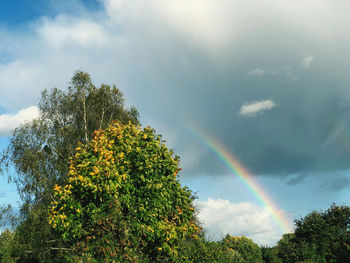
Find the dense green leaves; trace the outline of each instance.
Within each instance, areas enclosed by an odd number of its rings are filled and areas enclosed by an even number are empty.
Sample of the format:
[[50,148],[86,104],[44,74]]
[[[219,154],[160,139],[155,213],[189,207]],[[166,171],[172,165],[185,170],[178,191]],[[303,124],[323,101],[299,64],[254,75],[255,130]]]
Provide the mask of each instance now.
[[186,262],[205,263],[243,263],[244,259],[238,251],[234,250],[223,245],[223,242],[219,241],[218,242],[210,241],[206,240],[202,234],[199,238],[195,240],[191,239],[187,239],[182,241],[180,245],[178,256],[175,262],[182,263]]
[[18,258],[17,258],[13,255],[14,245],[14,233],[9,230],[10,229],[7,229],[3,231],[0,236],[0,262],[5,263],[14,263],[16,262]]
[[255,263],[262,262],[262,255],[260,247],[256,244],[250,239],[243,236],[241,237],[236,237],[228,235],[226,235],[222,242],[224,247],[231,249],[238,252],[241,256],[244,262],[249,263]]
[[302,218],[295,221],[295,233],[293,234],[284,235],[278,244],[278,253],[283,262],[299,262],[307,260],[318,262],[350,262],[350,206],[342,206],[332,205],[329,209],[324,212],[317,212],[315,211]]
[[282,261],[280,258],[279,259],[277,254],[278,252],[277,247],[272,247],[262,246],[261,249],[263,262],[268,263],[282,263]]
[[181,239],[188,237],[197,238],[197,234],[200,230],[196,223],[193,205],[190,191],[182,187],[176,177],[180,169],[178,165],[179,159],[165,145],[161,138],[150,128],[143,129],[130,123],[126,125],[116,122],[106,129],[96,131],[92,140],[87,146],[81,145],[76,148],[76,154],[72,159],[68,178],[66,184],[62,187],[56,185],[54,189],[54,200],[50,212],[50,222],[57,230],[61,232],[64,239],[76,241],[78,247],[96,257],[100,257],[106,260],[118,259],[122,261],[134,259],[139,256],[153,261],[165,258],[176,258],[178,243]]

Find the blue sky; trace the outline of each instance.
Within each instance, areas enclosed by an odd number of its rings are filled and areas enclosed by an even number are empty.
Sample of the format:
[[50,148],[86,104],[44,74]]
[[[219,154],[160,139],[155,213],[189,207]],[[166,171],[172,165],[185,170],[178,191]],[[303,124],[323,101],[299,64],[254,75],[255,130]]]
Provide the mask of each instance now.
[[[81,69],[90,73],[95,84],[116,84],[124,94],[128,105],[134,105],[139,110],[142,123],[154,127],[181,158],[182,173],[180,181],[198,194],[199,217],[206,226],[210,235],[220,237],[227,232],[234,235],[244,234],[260,244],[274,244],[283,234],[273,223],[271,216],[254,195],[187,131],[188,125],[195,125],[219,142],[247,168],[278,206],[281,213],[291,221],[313,210],[326,209],[334,202],[350,204],[350,81],[348,70],[350,62],[348,29],[350,22],[346,11],[350,6],[347,1],[286,1],[268,0],[250,2],[241,0],[166,0],[162,1],[150,0],[50,1],[6,0],[1,2],[0,17],[0,148],[6,148],[11,130],[25,120],[30,120],[39,115],[36,106],[43,88],[66,88],[75,70]],[[4,177],[0,189],[1,203],[16,203],[15,186],[7,185]]]

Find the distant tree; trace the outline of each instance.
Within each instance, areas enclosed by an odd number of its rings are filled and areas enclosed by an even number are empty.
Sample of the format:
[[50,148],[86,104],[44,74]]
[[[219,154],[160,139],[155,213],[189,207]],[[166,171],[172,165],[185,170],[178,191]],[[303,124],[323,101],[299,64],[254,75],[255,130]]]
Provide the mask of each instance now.
[[266,263],[282,263],[281,259],[279,258],[278,257],[278,252],[277,247],[272,247],[262,246],[261,249],[263,262]]
[[[103,84],[98,88],[93,85],[89,74],[81,71],[76,71],[71,80],[70,85],[66,91],[57,89],[43,90],[39,104],[40,116],[36,119],[20,126],[13,131],[8,148],[0,155],[0,172],[4,175],[10,174],[9,179],[15,183],[23,203],[21,207],[21,221],[15,234],[22,243],[23,251],[16,251],[24,260],[18,262],[52,262],[56,260],[63,263],[62,259],[57,259],[57,255],[65,248],[57,235],[51,231],[52,227],[48,226],[47,213],[47,208],[52,200],[52,190],[55,184],[62,185],[68,176],[69,166],[69,158],[75,154],[75,148],[78,142],[85,144],[91,140],[93,133],[96,129],[106,128],[112,120],[117,120],[123,123],[138,123],[138,112],[133,106],[129,109],[125,108],[123,94],[116,87]],[[11,174],[11,166],[16,172]]]
[[320,212],[314,211],[303,218],[295,220],[295,230],[294,234],[285,235],[278,243],[278,254],[283,262],[300,262],[304,261],[325,262],[350,262],[350,206],[338,206],[334,204],[324,212]]
[[231,249],[238,252],[246,263],[256,263],[263,262],[262,257],[262,253],[260,247],[256,244],[250,239],[246,237],[242,236],[243,237],[236,237],[228,235],[225,235],[227,236],[223,239],[222,244],[225,248]]
[[303,259],[302,258],[302,257],[300,249],[299,250],[298,245],[295,240],[295,235],[291,233],[288,233],[283,235],[281,239],[278,241],[277,248],[278,252],[278,256],[282,261],[283,262],[288,263],[297,262]]
[[230,248],[223,246],[221,241],[210,241],[205,239],[203,231],[201,233],[198,239],[194,239],[188,238],[180,242],[178,257],[176,258],[176,262],[181,263],[187,263],[191,262],[198,263],[243,263],[245,262],[243,258],[240,253]]
[[95,258],[109,262],[116,260],[121,262],[146,259],[152,262],[164,260],[173,260],[177,257],[179,240],[189,237],[196,239],[199,228],[196,223],[191,193],[188,189],[181,186],[176,176],[180,169],[178,165],[179,159],[165,145],[160,136],[155,134],[154,130],[150,128],[143,129],[130,123],[126,125],[116,122],[104,130],[95,131],[92,141],[87,145],[80,144],[76,149],[76,154],[71,160],[69,175],[63,187],[56,185],[54,189],[54,198],[50,211],[50,222],[62,235],[65,240],[73,240],[76,244],[76,251],[90,255]]
[[350,206],[338,206],[334,204],[324,212],[313,212],[305,217],[295,221],[295,235],[297,241],[314,245],[317,254],[325,259],[325,262],[350,262]]

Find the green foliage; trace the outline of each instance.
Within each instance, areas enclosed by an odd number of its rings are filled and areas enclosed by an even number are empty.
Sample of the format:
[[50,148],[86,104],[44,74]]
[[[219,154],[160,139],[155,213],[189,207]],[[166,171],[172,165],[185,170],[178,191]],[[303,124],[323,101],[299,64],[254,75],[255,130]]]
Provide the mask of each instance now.
[[183,262],[206,263],[227,263],[231,262],[238,263],[244,263],[243,257],[236,251],[230,248],[224,247],[220,241],[219,242],[209,241],[205,239],[203,235],[200,235],[200,238],[196,239],[187,239],[182,241],[180,245],[178,256],[175,262],[181,263]]
[[8,229],[7,229],[3,231],[0,236],[0,262],[5,263],[13,263],[17,262],[17,258],[13,256],[14,240],[14,233],[12,232]]
[[[138,114],[135,108],[125,109],[122,93],[114,86],[102,85],[98,88],[92,84],[90,76],[86,72],[76,71],[66,92],[58,89],[44,90],[39,103],[40,114],[38,118],[15,129],[10,139],[10,144],[0,157],[0,174],[10,174],[9,179],[15,182],[23,203],[21,210],[21,216],[24,220],[16,231],[16,238],[21,244],[17,249],[17,254],[21,255],[21,262],[52,262],[56,260],[63,263],[63,258],[59,258],[63,251],[70,252],[62,249],[68,248],[59,242],[60,236],[53,231],[47,220],[47,209],[52,199],[52,189],[55,184],[62,185],[68,176],[69,166],[69,158],[75,154],[75,146],[80,142],[86,143],[91,139],[94,131],[100,128],[106,128],[112,120],[118,120],[124,123],[138,123]],[[15,174],[11,174],[11,166],[15,169]],[[9,215],[5,210],[7,214],[1,213],[3,217]],[[58,242],[50,242],[54,239]]]
[[135,108],[125,109],[123,95],[115,86],[112,87],[104,84],[98,89],[92,83],[89,74],[77,70],[72,78],[70,87],[65,92],[55,88],[49,91],[43,90],[39,105],[40,117],[15,129],[10,140],[10,144],[8,148],[2,155],[0,166],[3,170],[9,172],[7,168],[13,165],[17,174],[10,177],[16,184],[20,194],[25,202],[32,200],[37,201],[47,197],[48,193],[56,183],[60,183],[67,175],[69,166],[68,161],[70,156],[75,154],[75,147],[78,142],[87,143],[92,137],[94,130],[107,127],[112,120],[118,120],[124,123],[130,122],[137,123],[138,114]]
[[301,258],[300,252],[297,245],[295,241],[295,235],[291,233],[287,233],[282,236],[282,237],[278,242],[277,246],[278,252],[278,256],[282,261],[287,263],[292,262],[297,262],[302,259]]
[[295,233],[293,234],[284,235],[278,244],[278,254],[283,262],[300,262],[304,261],[325,262],[350,262],[350,206],[338,206],[334,204],[325,212],[317,212],[315,211],[300,219],[295,221]]
[[278,252],[277,247],[272,247],[262,246],[261,249],[263,262],[266,263],[282,263],[281,259],[279,258],[278,257]]
[[31,210],[26,219],[21,222],[17,227],[14,233],[14,241],[13,254],[18,258],[18,262],[35,262],[56,263],[64,262],[64,258],[69,251],[70,243],[62,241],[56,233],[52,231],[52,227],[48,224],[47,209],[41,205],[37,205],[30,208]]
[[228,249],[231,249],[238,252],[246,263],[254,263],[263,262],[262,257],[262,253],[260,247],[256,244],[250,239],[243,236],[241,237],[236,237],[228,235],[222,240],[222,245]]
[[74,240],[79,248],[86,253],[107,261],[117,258],[121,261],[132,260],[145,257],[152,261],[176,257],[179,240],[188,237],[197,238],[196,234],[199,230],[194,217],[194,210],[190,191],[182,187],[176,177],[179,170],[178,165],[179,160],[177,156],[173,156],[173,152],[168,150],[161,138],[150,128],[143,129],[130,123],[126,125],[116,122],[106,129],[96,131],[92,140],[88,145],[81,145],[76,148],[76,154],[72,159],[68,178],[66,184],[61,187],[56,185],[54,189],[54,199],[50,212],[50,223],[61,233],[65,240]]

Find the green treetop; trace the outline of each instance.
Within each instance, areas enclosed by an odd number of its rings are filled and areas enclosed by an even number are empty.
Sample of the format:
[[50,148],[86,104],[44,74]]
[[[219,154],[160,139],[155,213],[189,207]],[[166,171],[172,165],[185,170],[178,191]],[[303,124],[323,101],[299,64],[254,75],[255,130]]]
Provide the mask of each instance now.
[[332,262],[337,263],[350,262],[350,207],[344,205],[340,206],[333,204],[329,209],[323,212],[314,211],[302,218],[295,220],[295,230],[293,234],[284,235],[282,239],[278,242],[278,254],[283,262],[300,262],[308,260],[314,262]]
[[250,239],[244,236],[240,237],[230,236],[232,235],[226,235],[226,237],[220,242],[222,242],[222,246],[226,248],[227,249],[231,249],[239,253],[242,257],[245,263],[253,263],[262,262],[262,253],[260,247],[256,244]]
[[99,258],[106,261],[119,260],[123,262],[127,260],[147,259],[152,262],[164,259],[175,259],[179,240],[188,237],[197,238],[197,234],[200,230],[196,223],[191,194],[189,190],[181,186],[176,176],[180,169],[178,165],[179,159],[165,145],[160,136],[156,135],[153,129],[149,128],[142,129],[130,123],[126,125],[116,122],[106,129],[96,131],[92,140],[88,145],[79,145],[71,162],[68,179],[62,187],[56,185],[54,191],[54,199],[50,211],[50,222],[62,235],[66,240],[75,240],[77,251],[82,251],[94,258]]
[[38,201],[49,197],[45,196],[53,186],[66,176],[69,166],[69,157],[75,154],[75,147],[78,142],[87,143],[96,129],[105,128],[109,125],[111,121],[116,120],[126,123],[130,121],[138,124],[138,113],[135,108],[125,109],[123,94],[116,87],[103,84],[98,88],[93,85],[89,74],[81,71],[76,71],[67,90],[63,91],[56,88],[43,91],[39,105],[40,114],[38,118],[15,129],[11,137],[9,146],[0,159],[0,171],[6,172],[12,165],[15,169],[16,173],[10,177],[16,184],[22,198],[26,201]]

